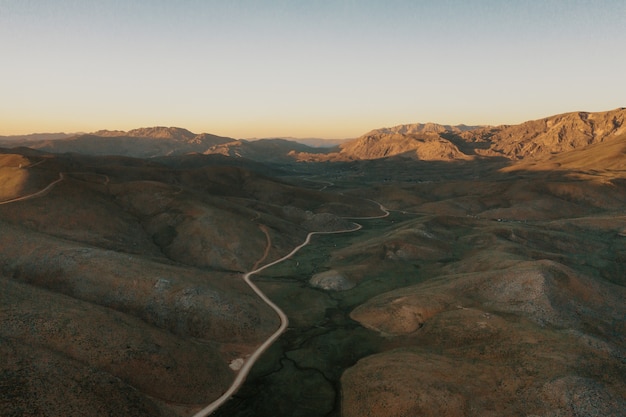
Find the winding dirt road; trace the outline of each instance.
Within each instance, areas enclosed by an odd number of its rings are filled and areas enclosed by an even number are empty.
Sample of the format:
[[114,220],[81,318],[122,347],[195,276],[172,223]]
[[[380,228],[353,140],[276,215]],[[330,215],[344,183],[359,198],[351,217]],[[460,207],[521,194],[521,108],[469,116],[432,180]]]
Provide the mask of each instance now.
[[[276,312],[280,319],[280,326],[275,332],[250,355],[241,368],[229,389],[220,397],[192,416],[195,417],[204,417],[209,415],[227,401],[243,384],[247,376],[254,365],[259,358],[286,330],[289,322],[288,318],[282,310],[273,302],[252,282],[251,277],[268,268],[289,259],[301,249],[309,244],[314,235],[334,234],[355,232],[361,229],[362,225],[354,223],[355,227],[351,229],[327,232],[310,232],[303,243],[293,249],[290,253],[279,259],[260,267],[256,266],[267,257],[271,245],[271,241],[268,230],[264,225],[260,225],[261,230],[264,232],[267,238],[267,246],[263,257],[255,263],[253,270],[244,274],[243,279],[254,292],[269,306]],[[47,193],[56,185],[65,179],[64,173],[59,173],[59,178],[51,183],[43,189],[34,193],[13,199],[0,202],[0,205],[22,201],[43,196]],[[379,216],[367,217],[347,218],[364,220],[382,218],[389,216],[390,212],[380,203],[370,200],[378,204],[383,214]],[[108,176],[104,176],[105,180],[104,184],[108,186],[109,180]]]
[[[261,291],[251,280],[251,276],[288,259],[294,255],[301,249],[310,243],[312,236],[317,235],[345,233],[354,232],[361,229],[362,225],[355,223],[355,227],[351,229],[328,232],[310,232],[303,243],[293,249],[290,253],[279,259],[246,273],[242,278],[259,297],[276,312],[280,319],[281,324],[275,332],[249,356],[239,371],[237,376],[228,390],[223,395],[200,411],[193,415],[193,417],[206,417],[216,410],[227,401],[243,384],[247,376],[254,365],[259,358],[286,330],[289,322],[287,317],[284,312]],[[369,217],[363,217],[355,218],[363,220],[383,218],[389,216],[390,212],[381,204],[377,202],[383,214],[379,216]],[[269,244],[269,236],[267,233],[268,239]]]
[[0,205],[5,204],[26,200],[42,196],[51,190],[55,185],[64,180],[64,174],[59,172],[59,178],[51,183],[46,187],[40,191],[27,195],[9,200],[3,201],[0,202]]

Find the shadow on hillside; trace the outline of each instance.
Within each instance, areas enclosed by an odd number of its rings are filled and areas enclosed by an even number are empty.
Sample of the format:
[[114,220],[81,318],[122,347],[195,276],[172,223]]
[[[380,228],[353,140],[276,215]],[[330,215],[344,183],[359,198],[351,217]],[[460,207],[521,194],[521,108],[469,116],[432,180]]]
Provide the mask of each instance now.
[[604,177],[619,182],[621,177],[626,179],[626,171],[599,163],[598,166],[588,166],[589,155],[581,154],[579,160],[565,165],[550,160],[538,161],[536,165],[526,162],[510,160],[504,157],[477,157],[471,160],[429,161],[415,159],[413,151],[408,153],[387,158],[341,162],[329,162],[297,164],[300,170],[305,170],[312,174],[332,176],[338,179],[352,179],[363,182],[421,182],[487,180],[495,181],[521,179],[544,179],[570,181],[586,177]]
[[468,155],[476,155],[476,150],[479,149],[483,150],[487,150],[493,145],[490,141],[476,142],[470,142],[456,134],[452,133],[442,133],[441,136],[455,145],[462,152]]
[[444,181],[459,179],[474,179],[489,175],[494,175],[501,169],[510,165],[510,161],[505,158],[486,158],[478,160],[464,161],[459,160],[449,161],[424,161],[406,156],[395,156],[389,158],[344,162],[309,163],[305,168],[313,174],[324,175],[338,179],[369,183],[394,181],[407,182]]
[[607,211],[622,213],[626,203],[626,170],[604,169],[600,165],[597,169],[577,168],[584,165],[571,164],[567,168],[549,162],[536,165],[522,165],[503,158],[483,158],[466,161],[423,161],[405,157],[393,157],[384,159],[328,164],[309,165],[311,173],[316,172],[317,178],[335,184],[329,190],[347,191],[352,194],[380,201],[389,208],[417,212],[458,216],[478,216],[495,219],[550,220],[567,217],[594,215]]

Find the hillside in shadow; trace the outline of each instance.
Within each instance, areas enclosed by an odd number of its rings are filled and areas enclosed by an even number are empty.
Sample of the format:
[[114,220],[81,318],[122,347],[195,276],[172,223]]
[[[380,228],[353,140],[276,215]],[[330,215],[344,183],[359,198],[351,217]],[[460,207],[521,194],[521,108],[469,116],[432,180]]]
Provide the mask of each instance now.
[[240,275],[262,259],[266,262],[282,257],[314,230],[334,230],[352,226],[340,217],[346,212],[364,214],[379,213],[376,203],[304,188],[237,166],[210,163],[174,168],[155,161],[120,157],[100,157],[71,154],[56,155],[13,149],[0,152],[0,279],[2,283],[0,347],[1,415],[80,415],[84,410],[91,415],[186,415],[220,395],[236,375],[228,363],[249,353],[279,325],[276,315],[243,282]]
[[[382,337],[386,347],[357,361],[341,375],[341,416],[438,415],[591,415],[621,415],[626,403],[626,369],[623,362],[626,352],[626,310],[622,301],[626,295],[626,197],[625,142],[623,137],[615,141],[557,155],[545,161],[514,163],[500,161],[398,161],[362,163],[339,182],[350,194],[374,198],[393,210],[390,224],[381,232],[334,252],[326,268],[357,284],[343,298],[349,317]],[[382,283],[401,280],[405,285],[385,291]],[[356,186],[361,180],[369,185]]]
[[[258,283],[292,318],[292,328],[235,398],[216,414],[222,416],[273,415],[279,409],[281,415],[359,416],[449,415],[454,416],[515,415],[622,415],[626,400],[626,337],[624,297],[626,293],[626,182],[624,137],[540,161],[511,162],[498,158],[445,162],[396,157],[383,159],[307,166],[310,176],[301,185],[378,201],[392,211],[388,218],[364,221],[365,228],[353,237],[324,238],[317,251],[306,252],[290,263],[264,272]],[[316,381],[304,386],[288,381]]]
[[[355,220],[365,227],[353,234],[321,236],[294,258],[266,270],[256,278],[259,285],[290,317],[290,328],[254,368],[247,384],[217,415],[397,416],[412,415],[484,416],[489,415],[622,415],[626,405],[626,306],[626,136],[622,136],[545,157],[514,162],[501,156],[480,156],[446,161],[416,159],[412,153],[359,161],[275,164],[225,156],[192,154],[150,159],[44,153],[22,148],[0,150],[0,279],[2,283],[0,341],[0,415],[73,415],[83,413],[141,416],[186,416],[217,398],[237,375],[233,362],[244,358],[279,326],[275,314],[241,281],[241,273],[281,257],[303,241],[308,232],[351,229]],[[377,201],[391,211],[384,219]]]

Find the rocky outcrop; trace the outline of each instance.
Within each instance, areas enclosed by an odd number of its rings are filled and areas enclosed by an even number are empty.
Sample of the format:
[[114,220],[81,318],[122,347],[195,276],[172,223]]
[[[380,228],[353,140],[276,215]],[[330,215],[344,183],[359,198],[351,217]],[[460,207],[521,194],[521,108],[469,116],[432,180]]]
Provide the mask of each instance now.
[[581,328],[587,324],[575,313],[583,308],[587,315],[602,317],[606,320],[616,320],[619,315],[626,313],[626,309],[619,307],[619,294],[626,296],[626,291],[620,287],[590,279],[554,261],[535,261],[519,262],[503,269],[442,277],[435,281],[404,288],[380,295],[358,307],[351,313],[351,317],[367,327],[385,334],[406,334],[414,332],[423,326],[428,319],[443,311],[450,309],[455,304],[478,303],[491,311],[518,314],[539,324],[575,328]]
[[348,159],[358,160],[363,159],[376,159],[399,155],[403,155],[422,160],[434,161],[463,160],[470,159],[470,156],[463,153],[453,143],[434,132],[412,134],[390,133],[377,133],[366,135],[356,140],[342,145],[340,155]]
[[339,271],[335,270],[329,270],[313,275],[309,281],[312,286],[326,290],[339,291],[343,291],[348,290],[355,287],[355,283],[351,282],[346,276]]

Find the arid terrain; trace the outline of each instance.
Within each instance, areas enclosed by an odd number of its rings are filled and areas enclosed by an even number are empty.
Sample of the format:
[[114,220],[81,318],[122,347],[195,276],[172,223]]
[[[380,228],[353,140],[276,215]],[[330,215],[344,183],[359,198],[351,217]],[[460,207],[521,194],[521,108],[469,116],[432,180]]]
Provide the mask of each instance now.
[[626,416],[626,108],[598,113],[568,113],[512,126],[443,126],[430,123],[381,128],[332,148],[315,148],[283,139],[243,141],[168,127],[44,137],[3,138],[0,151],[0,416],[190,416],[220,396],[231,384],[242,361],[279,326],[278,316],[242,281],[242,274],[286,255],[312,231],[339,231],[364,226],[356,232],[318,236],[291,258],[259,273],[253,280],[290,317],[288,330],[256,363],[245,385],[214,415],[233,416]]

